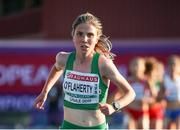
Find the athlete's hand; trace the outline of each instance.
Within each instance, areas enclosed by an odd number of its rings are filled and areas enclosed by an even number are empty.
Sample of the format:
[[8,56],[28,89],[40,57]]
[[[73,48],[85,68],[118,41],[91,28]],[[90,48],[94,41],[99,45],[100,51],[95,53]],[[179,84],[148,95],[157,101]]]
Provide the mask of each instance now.
[[113,109],[112,105],[105,103],[106,104],[99,103],[99,108],[102,113],[107,116],[110,115],[115,112],[114,107]]
[[37,109],[42,109],[43,111],[44,107],[45,106],[43,106],[47,98],[47,95],[42,93],[40,93],[40,94],[35,100],[33,104],[33,107]]

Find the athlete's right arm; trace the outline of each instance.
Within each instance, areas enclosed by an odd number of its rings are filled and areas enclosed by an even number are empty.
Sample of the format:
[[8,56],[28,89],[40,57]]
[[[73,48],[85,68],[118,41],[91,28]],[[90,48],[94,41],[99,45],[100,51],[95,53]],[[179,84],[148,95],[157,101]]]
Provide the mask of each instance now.
[[44,109],[44,107],[43,106],[47,98],[47,96],[50,90],[59,78],[63,73],[67,59],[68,55],[68,53],[63,52],[59,52],[56,56],[56,62],[51,69],[51,70],[48,77],[42,90],[38,97],[35,100],[33,106],[38,109]]

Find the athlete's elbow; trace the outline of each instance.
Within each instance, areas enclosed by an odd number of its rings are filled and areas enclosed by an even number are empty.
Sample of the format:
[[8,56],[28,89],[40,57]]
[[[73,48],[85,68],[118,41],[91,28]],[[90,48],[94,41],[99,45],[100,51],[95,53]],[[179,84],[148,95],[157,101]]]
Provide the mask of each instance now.
[[133,102],[136,96],[136,94],[134,90],[132,89],[130,89],[129,92],[129,98],[130,102]]
[[134,101],[136,96],[136,94],[134,90],[132,90],[130,96],[131,94],[131,98],[133,102]]

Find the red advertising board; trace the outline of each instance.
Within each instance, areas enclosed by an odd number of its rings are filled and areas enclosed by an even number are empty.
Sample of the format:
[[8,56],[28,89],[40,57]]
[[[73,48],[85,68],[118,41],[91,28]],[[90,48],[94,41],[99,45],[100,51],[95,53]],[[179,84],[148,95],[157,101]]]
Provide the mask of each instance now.
[[39,92],[42,87],[44,82],[46,79],[49,72],[49,70],[51,66],[54,61],[53,59],[54,55],[42,54],[28,54],[24,53],[18,54],[10,54],[12,53],[5,54],[5,53],[0,55],[1,62],[0,65],[0,93],[35,93]]

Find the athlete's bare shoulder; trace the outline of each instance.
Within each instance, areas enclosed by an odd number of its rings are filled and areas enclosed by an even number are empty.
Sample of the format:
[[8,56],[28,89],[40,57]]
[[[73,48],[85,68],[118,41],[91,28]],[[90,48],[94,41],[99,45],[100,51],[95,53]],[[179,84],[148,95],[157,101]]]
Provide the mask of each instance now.
[[56,56],[56,61],[55,65],[57,69],[64,69],[64,68],[66,64],[66,62],[70,53],[71,52],[58,52]]
[[100,55],[99,60],[99,68],[103,75],[105,75],[106,72],[104,72],[108,70],[107,69],[111,68],[112,64],[113,66],[114,64],[112,60],[108,58],[103,55]]
[[104,65],[108,65],[109,63],[113,63],[113,61],[112,60],[108,58],[103,55],[100,55],[99,60],[100,66],[101,64],[103,68]]

